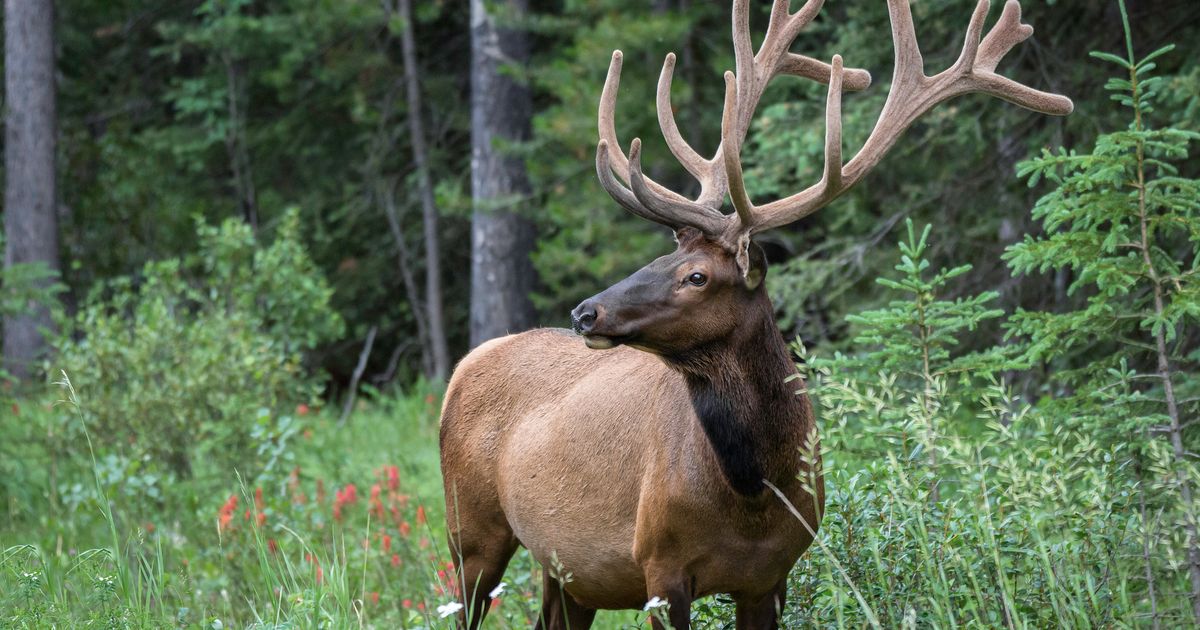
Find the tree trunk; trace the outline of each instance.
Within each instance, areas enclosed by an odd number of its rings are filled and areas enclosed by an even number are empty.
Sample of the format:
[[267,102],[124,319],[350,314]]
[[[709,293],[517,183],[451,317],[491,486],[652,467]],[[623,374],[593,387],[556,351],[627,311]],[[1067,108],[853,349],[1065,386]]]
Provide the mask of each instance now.
[[432,378],[441,381],[446,379],[449,373],[450,361],[444,323],[438,235],[438,215],[428,163],[425,143],[422,104],[418,75],[418,66],[411,14],[411,0],[400,0],[399,8],[402,25],[401,35],[412,152],[418,179],[419,194],[423,212],[423,225],[426,260],[425,289],[425,302],[432,357]]
[[526,141],[530,136],[531,96],[527,87],[502,71],[505,66],[521,67],[528,64],[530,53],[526,34],[518,30],[497,27],[494,16],[488,13],[488,6],[502,6],[519,17],[527,12],[527,0],[471,0],[471,33],[472,185],[473,203],[470,326],[472,348],[492,338],[527,329],[534,325],[536,316],[530,297],[536,278],[530,257],[534,244],[534,227],[531,221],[512,210],[524,203],[531,189],[522,157],[512,154],[509,145]]
[[[5,0],[5,92],[7,101],[5,147],[6,178],[4,212],[6,238],[5,269],[24,263],[43,263],[54,272],[60,270],[56,209],[56,119],[54,17],[53,0]],[[51,327],[49,304],[38,304],[31,313],[11,316],[4,320],[3,355],[7,371],[19,378],[28,378],[46,345],[41,329]]]

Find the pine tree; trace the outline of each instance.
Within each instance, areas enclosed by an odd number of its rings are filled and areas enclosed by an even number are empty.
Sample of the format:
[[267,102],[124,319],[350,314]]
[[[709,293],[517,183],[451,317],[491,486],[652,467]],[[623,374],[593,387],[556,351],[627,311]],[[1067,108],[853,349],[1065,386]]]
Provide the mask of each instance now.
[[[1155,60],[1173,49],[1166,45],[1138,61],[1134,54],[1128,19],[1122,3],[1126,40],[1126,57],[1096,51],[1092,56],[1118,65],[1124,74],[1106,83],[1113,99],[1128,109],[1132,120],[1127,129],[1099,136],[1091,153],[1059,150],[1019,164],[1018,171],[1033,186],[1046,179],[1057,187],[1038,201],[1032,215],[1043,223],[1044,233],[1010,247],[1005,256],[1015,275],[1067,268],[1074,276],[1068,292],[1087,297],[1081,309],[1064,312],[1018,312],[1012,320],[1012,332],[1026,340],[1025,360],[1053,365],[1057,399],[1066,422],[1092,423],[1096,433],[1117,440],[1142,439],[1134,467],[1153,476],[1146,490],[1164,511],[1166,522],[1184,534],[1174,550],[1186,558],[1167,563],[1187,566],[1194,617],[1200,622],[1200,543],[1194,494],[1198,470],[1188,453],[1196,438],[1188,432],[1189,418],[1196,418],[1196,372],[1195,325],[1200,316],[1200,180],[1181,176],[1179,165],[1188,159],[1189,144],[1200,136],[1176,123],[1156,128],[1149,123],[1163,79],[1153,76]],[[1151,604],[1155,625],[1159,618],[1152,590]]]
[[[940,420],[954,413],[954,397],[947,392],[947,382],[956,376],[963,381],[1001,367],[997,353],[955,353],[962,334],[976,330],[981,323],[1003,316],[1003,311],[988,306],[999,297],[995,291],[949,300],[943,299],[951,280],[971,271],[971,265],[962,265],[929,274],[931,264],[927,258],[931,225],[926,225],[918,238],[912,220],[907,220],[907,240],[900,242],[900,263],[893,268],[900,273],[899,279],[877,278],[877,283],[900,294],[901,298],[890,301],[885,307],[848,316],[847,320],[858,329],[853,345],[869,349],[856,356],[837,355],[832,359],[814,361],[814,367],[836,373],[859,373],[865,380],[884,373],[901,379],[900,385],[916,391],[913,408],[904,410],[906,417],[919,420],[926,460],[931,471],[938,466],[937,439]],[[930,500],[938,501],[937,475],[930,482]]]

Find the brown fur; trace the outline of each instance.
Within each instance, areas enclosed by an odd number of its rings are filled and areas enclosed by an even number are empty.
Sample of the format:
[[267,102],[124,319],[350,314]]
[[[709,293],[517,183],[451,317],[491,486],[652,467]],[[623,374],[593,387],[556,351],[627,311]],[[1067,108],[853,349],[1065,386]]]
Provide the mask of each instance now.
[[[756,477],[739,485],[730,470],[760,474],[782,489],[815,529],[825,496],[820,483],[815,500],[802,490],[796,476],[804,472],[799,450],[815,423],[807,397],[793,394],[800,384],[783,382],[794,371],[764,288],[746,289],[732,253],[685,233],[677,252],[648,265],[637,284],[661,282],[679,286],[647,310],[644,304],[624,304],[620,284],[595,298],[607,305],[604,325],[634,332],[627,343],[608,350],[590,350],[577,335],[564,330],[540,329],[487,342],[463,359],[452,377],[442,412],[441,447],[450,541],[470,603],[461,622],[476,628],[512,553],[520,543],[547,569],[557,561],[572,577],[561,599],[557,584],[547,576],[541,627],[587,628],[596,609],[639,608],[654,595],[670,601],[672,626],[686,628],[691,600],[713,593],[731,593],[738,604],[738,628],[774,628],[777,606],[782,606],[787,574],[812,537]],[[702,291],[677,280],[701,267],[710,278]],[[636,328],[618,319],[634,312]]]

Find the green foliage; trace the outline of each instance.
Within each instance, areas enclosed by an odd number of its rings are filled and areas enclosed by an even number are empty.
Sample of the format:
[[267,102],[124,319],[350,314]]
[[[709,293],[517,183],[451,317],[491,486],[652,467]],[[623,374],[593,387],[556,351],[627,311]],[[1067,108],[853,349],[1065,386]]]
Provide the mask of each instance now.
[[1047,385],[1055,400],[1044,405],[1060,424],[1085,430],[1104,443],[1131,445],[1128,463],[1137,482],[1148,596],[1155,606],[1154,581],[1161,580],[1158,598],[1181,588],[1175,583],[1188,573],[1194,610],[1200,616],[1200,538],[1195,490],[1200,480],[1200,468],[1191,454],[1200,443],[1192,425],[1200,406],[1197,355],[1194,351],[1200,313],[1200,180],[1185,175],[1190,145],[1200,134],[1184,128],[1183,121],[1168,120],[1157,129],[1151,121],[1165,81],[1153,72],[1173,46],[1160,48],[1140,59],[1135,58],[1131,32],[1123,3],[1127,56],[1093,52],[1094,57],[1121,67],[1124,75],[1109,80],[1105,87],[1132,119],[1126,130],[1100,135],[1091,153],[1049,152],[1021,164],[1018,171],[1033,185],[1045,180],[1056,187],[1040,199],[1032,212],[1045,231],[1011,247],[1005,256],[1015,274],[1066,269],[1072,274],[1068,292],[1084,296],[1082,307],[1058,312],[1018,312],[1012,319],[1011,332],[1024,342],[1023,359],[1034,366],[1042,362],[1055,368]]
[[[1100,135],[1091,153],[1060,150],[1021,163],[1018,172],[1034,186],[1044,179],[1056,187],[1037,202],[1032,215],[1044,225],[1045,235],[1031,235],[1004,254],[1015,275],[1065,268],[1073,273],[1068,292],[1087,295],[1084,308],[1063,313],[1022,312],[1014,320],[1014,332],[1030,338],[1026,359],[1035,363],[1113,344],[1136,346],[1160,334],[1170,343],[1180,340],[1180,328],[1200,319],[1200,289],[1196,279],[1200,250],[1200,180],[1180,175],[1179,166],[1188,159],[1190,142],[1200,138],[1200,134],[1175,127],[1150,128],[1147,118],[1162,78],[1149,76],[1155,65],[1148,60],[1170,51],[1168,46],[1127,67],[1131,79],[1111,79],[1107,86],[1122,104],[1133,109],[1134,120],[1127,130]],[[1115,368],[1114,359],[1089,362],[1072,382]],[[1157,312],[1154,303],[1156,294],[1162,298],[1162,309]],[[1105,60],[1120,59],[1108,54]]]
[[[312,402],[321,391],[321,381],[303,365],[304,353],[341,333],[341,319],[328,307],[332,290],[302,249],[296,212],[286,215],[272,244],[260,247],[245,224],[232,219],[217,227],[198,224],[198,255],[148,263],[139,276],[118,279],[93,292],[75,319],[75,328],[60,341],[58,365],[67,372],[90,403],[86,410],[86,422],[106,454],[101,463],[103,474],[126,493],[161,500],[160,484],[192,478],[198,466],[229,470],[236,466],[250,479],[279,466],[280,445],[293,437],[296,430],[289,416],[279,414],[299,402]],[[57,438],[65,450],[78,443],[77,428],[68,427]]]
[[943,379],[970,371],[998,367],[992,357],[956,352],[962,337],[977,330],[980,323],[1003,316],[1003,310],[988,307],[1000,296],[996,291],[987,291],[975,296],[945,300],[940,298],[947,292],[950,281],[969,272],[972,265],[962,265],[928,274],[931,264],[927,257],[932,226],[926,225],[918,239],[911,220],[906,220],[907,240],[900,242],[901,262],[894,267],[900,274],[899,279],[877,278],[876,283],[901,295],[903,299],[893,300],[885,307],[848,316],[846,320],[854,326],[852,342],[859,351],[854,357],[838,355],[839,370],[853,366],[859,369],[883,370],[901,375],[920,385],[930,385],[932,379]]

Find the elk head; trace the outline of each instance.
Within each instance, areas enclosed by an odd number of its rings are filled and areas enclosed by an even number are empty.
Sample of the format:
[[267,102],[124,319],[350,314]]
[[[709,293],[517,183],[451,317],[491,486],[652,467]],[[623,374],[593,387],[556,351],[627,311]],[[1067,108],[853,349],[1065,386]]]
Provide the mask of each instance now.
[[617,284],[580,304],[572,313],[574,329],[584,336],[588,346],[595,349],[605,349],[621,343],[663,355],[680,355],[710,340],[728,336],[751,301],[763,298],[762,280],[765,273],[766,261],[762,250],[755,244],[747,244],[747,272],[743,274],[734,254],[693,227],[685,226],[676,231],[677,250],[652,262]]
[[[1021,23],[1018,0],[1008,0],[996,25],[983,37],[990,0],[979,0],[971,18],[959,57],[949,68],[933,76],[925,76],[908,0],[887,0],[894,45],[895,63],[891,89],[872,133],[851,160],[843,161],[841,130],[841,93],[865,89],[872,80],[867,70],[844,68],[841,56],[835,54],[829,64],[788,50],[800,31],[815,18],[824,0],[810,0],[792,14],[787,0],[775,0],[764,40],[755,53],[749,33],[749,0],[736,0],[733,7],[734,72],[726,72],[720,144],[711,158],[705,159],[680,136],[669,97],[676,56],[668,53],[659,79],[656,102],[659,123],[670,152],[700,184],[700,194],[692,200],[659,184],[642,173],[640,139],[632,140],[628,156],[621,150],[615,131],[614,116],[622,62],[621,51],[614,51],[600,100],[596,165],[601,184],[616,202],[634,214],[676,230],[678,251],[658,259],[612,287],[580,304],[571,314],[575,328],[593,349],[624,343],[661,354],[671,354],[730,334],[749,301],[766,299],[762,286],[766,260],[751,239],[757,233],[797,221],[827,205],[864,178],[915,120],[941,102],[962,94],[981,92],[1038,112],[1064,116],[1074,109],[1070,98],[1034,89],[994,73],[1003,55],[1032,34],[1033,28]],[[740,152],[757,104],[768,83],[780,74],[807,78],[827,85],[824,166],[820,181],[786,198],[759,205],[751,201],[744,185]],[[727,196],[735,211],[727,214],[721,210]]]

